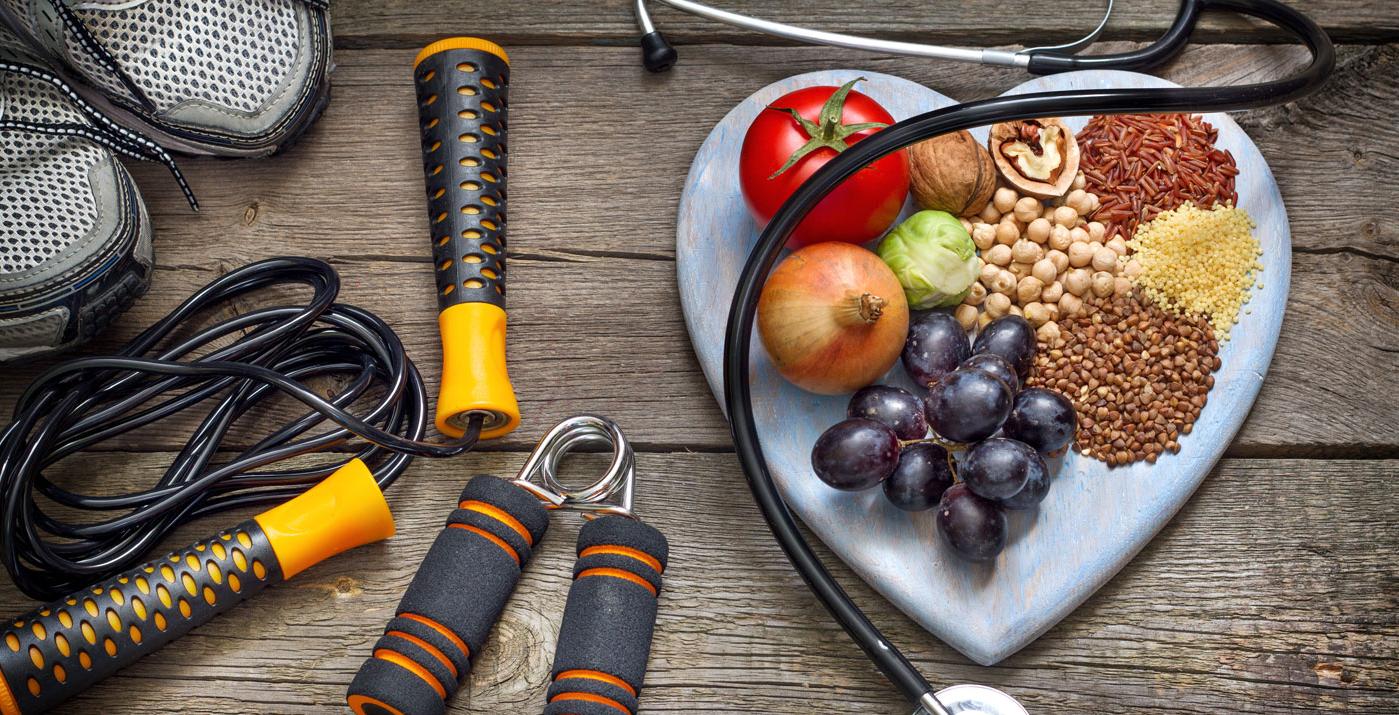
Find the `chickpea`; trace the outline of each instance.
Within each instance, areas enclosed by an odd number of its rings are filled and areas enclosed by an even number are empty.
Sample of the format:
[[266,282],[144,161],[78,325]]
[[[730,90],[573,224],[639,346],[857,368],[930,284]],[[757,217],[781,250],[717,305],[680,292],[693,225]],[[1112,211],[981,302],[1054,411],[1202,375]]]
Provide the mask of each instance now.
[[1076,174],[1070,188],[1077,189],[1084,189],[1086,186],[1086,178],[1083,172],[1081,170]]
[[974,282],[970,288],[963,302],[965,305],[976,306],[983,304],[988,295],[988,289],[982,282]]
[[1114,277],[1114,285],[1113,294],[1116,296],[1125,296],[1130,294],[1133,288],[1132,282],[1128,279],[1121,276]]
[[989,287],[991,283],[1000,272],[1000,267],[988,262],[980,268],[979,281]]
[[1041,217],[1036,219],[1029,224],[1027,228],[1026,234],[1029,239],[1037,243],[1045,243],[1050,237],[1052,225],[1049,221]]
[[982,311],[977,319],[978,328],[985,328],[994,319],[988,312]]
[[1008,187],[1001,187],[995,190],[992,201],[992,204],[997,211],[1003,214],[1012,212],[1019,199],[1018,194],[1012,189]]
[[979,313],[976,307],[964,304],[959,306],[954,312],[954,316],[957,320],[964,330],[971,330],[976,324]]
[[1041,293],[1040,298],[1041,302],[1049,304],[1055,304],[1059,302],[1064,294],[1064,289],[1063,284],[1059,281],[1055,280],[1045,285]]
[[1049,311],[1042,303],[1036,302],[1029,302],[1023,309],[1023,314],[1026,319],[1032,326],[1037,328],[1047,323],[1050,319]]
[[986,207],[981,211],[978,217],[982,222],[994,225],[1001,219],[1001,212],[996,209],[994,203],[988,203]]
[[990,224],[978,222],[974,224],[970,233],[974,243],[978,249],[984,251],[989,249],[995,244],[996,227]]
[[1046,253],[1046,258],[1052,262],[1056,270],[1056,276],[1065,272],[1069,266],[1069,260],[1067,254],[1060,250],[1051,250]]
[[993,293],[1005,295],[1008,297],[1014,292],[1018,281],[1015,275],[1007,270],[1001,270],[988,287]]
[[996,227],[995,237],[996,243],[1006,245],[1013,245],[1020,237],[1021,233],[1020,228],[1013,216],[1008,215],[1003,217]]
[[1096,221],[1087,223],[1087,233],[1091,240],[1098,241],[1102,241],[1106,234],[1106,229],[1105,225]]
[[1061,330],[1056,322],[1050,321],[1043,324],[1035,331],[1039,342],[1052,346],[1060,340],[1062,336]]
[[1091,287],[1091,272],[1082,268],[1077,268],[1067,272],[1063,281],[1065,288],[1070,295],[1081,297],[1087,294]]
[[1124,256],[1127,254],[1128,248],[1124,239],[1120,236],[1115,236],[1104,245],[1113,251],[1119,256]]
[[971,234],[973,230],[973,224],[967,218],[963,217],[959,217],[959,222],[964,230]]
[[1061,251],[1066,251],[1072,243],[1072,234],[1070,230],[1062,226],[1055,225],[1052,229],[1048,243],[1050,248]]
[[1044,285],[1041,281],[1033,276],[1027,276],[1018,281],[1016,292],[1016,297],[1019,303],[1023,305],[1039,301]]
[[1095,253],[1104,247],[1103,243],[1099,241],[1090,241],[1088,245],[1091,250]]
[[1117,269],[1119,255],[1114,251],[1107,247],[1103,247],[1093,254],[1091,264],[1094,270],[1111,273],[1115,273]]
[[1012,262],[1008,269],[1014,276],[1017,282],[1021,279],[1032,274],[1032,264],[1015,262]]
[[1087,194],[1083,189],[1074,189],[1066,196],[1064,204],[1072,208],[1080,214],[1086,213],[1084,206],[1084,201]]
[[1053,223],[1055,210],[1058,208],[1058,204],[1045,204],[1041,216],[1041,217],[1050,222]]
[[1059,225],[1069,228],[1073,228],[1078,220],[1079,216],[1079,212],[1071,206],[1059,206],[1054,213],[1054,221]]
[[1079,212],[1085,216],[1094,212],[1100,207],[1100,198],[1098,195],[1091,193],[1086,193],[1083,202],[1084,210]]
[[1007,314],[1012,315],[1023,317],[1023,310],[1018,306],[1012,304],[1008,310],[1007,309]]
[[1011,247],[1001,244],[996,244],[983,254],[987,263],[1002,267],[1007,266],[1011,262],[1013,253]]
[[1060,316],[1060,310],[1057,304],[1053,303],[1043,303],[1043,304],[1048,312],[1050,321],[1057,321]]
[[1123,275],[1129,278],[1134,278],[1142,274],[1143,270],[1141,263],[1135,259],[1131,259],[1126,262],[1121,271]]
[[1028,196],[1018,200],[1014,207],[1014,215],[1017,220],[1027,224],[1040,216],[1041,210],[1041,204],[1039,200],[1034,197]]
[[1031,275],[1038,279],[1043,285],[1047,285],[1055,281],[1058,271],[1053,262],[1047,257],[1039,260],[1033,265]]
[[1059,301],[1057,305],[1062,316],[1067,317],[1072,317],[1077,315],[1082,310],[1083,306],[1082,300],[1077,296],[1067,292]]
[[1008,296],[1000,293],[995,293],[988,296],[985,303],[985,314],[994,318],[1006,315],[1011,306],[1011,301]]
[[1116,286],[1114,278],[1112,274],[1100,271],[1093,273],[1091,278],[1093,294],[1098,297],[1103,298],[1113,295]]
[[1076,242],[1087,243],[1091,241],[1091,234],[1084,228],[1080,227],[1076,227],[1069,230],[1069,234],[1071,242]]
[[1038,244],[1029,240],[1022,239],[1015,242],[1012,248],[1013,259],[1017,262],[1031,264],[1035,263],[1043,257],[1043,248]]
[[1067,253],[1070,265],[1076,268],[1081,268],[1089,265],[1092,261],[1095,251],[1091,248],[1091,244],[1087,244],[1079,242],[1070,244]]

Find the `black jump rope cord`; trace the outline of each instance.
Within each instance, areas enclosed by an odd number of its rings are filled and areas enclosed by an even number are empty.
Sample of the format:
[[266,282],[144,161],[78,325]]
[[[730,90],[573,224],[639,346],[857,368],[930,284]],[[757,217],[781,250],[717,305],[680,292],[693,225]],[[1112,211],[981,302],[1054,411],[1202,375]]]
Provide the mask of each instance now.
[[[341,285],[336,271],[326,262],[304,258],[276,258],[248,265],[215,279],[113,356],[80,358],[61,363],[41,374],[19,399],[11,423],[0,436],[1,559],[18,587],[35,599],[54,599],[140,564],[171,530],[192,519],[236,508],[284,502],[305,491],[355,457],[365,461],[382,489],[392,484],[416,456],[451,457],[471,449],[478,440],[482,421],[474,418],[463,438],[444,444],[422,441],[429,423],[428,396],[422,379],[393,329],[371,312],[335,302]],[[188,411],[194,429],[174,460],[150,488],[117,495],[89,495],[62,488],[45,477],[46,469],[93,446]],[[248,412],[266,420],[266,403],[281,393],[309,407],[252,446],[220,454],[231,429]],[[304,305],[265,307],[205,325],[209,311],[235,308],[233,301],[266,289],[300,285],[311,287],[312,296]],[[334,448],[343,452],[332,462],[281,470],[266,469],[276,461]],[[305,385],[316,378],[333,378],[338,390],[325,398]],[[38,497],[60,508],[47,510]]]
[[862,168],[899,149],[941,134],[1005,121],[1051,116],[1139,113],[1218,112],[1277,105],[1307,96],[1321,87],[1335,65],[1334,48],[1324,31],[1306,16],[1274,0],[1183,0],[1177,20],[1158,43],[1139,51],[1115,55],[1080,57],[1037,54],[1030,61],[1031,72],[1059,72],[1080,69],[1146,70],[1166,62],[1182,50],[1201,11],[1214,8],[1257,17],[1293,35],[1309,48],[1313,59],[1307,68],[1283,80],[1237,86],[1164,89],[1112,89],[1048,92],[995,98],[951,106],[898,122],[839,153],[796,190],[764,230],[741,272],[731,306],[725,341],[724,399],[738,456],[756,501],[781,547],[809,587],[867,656],[911,703],[917,704],[934,690],[927,679],[890,643],[826,570],[801,533],[768,471],[752,407],[749,366],[753,326],[760,291],[789,236],[806,216],[836,186]]

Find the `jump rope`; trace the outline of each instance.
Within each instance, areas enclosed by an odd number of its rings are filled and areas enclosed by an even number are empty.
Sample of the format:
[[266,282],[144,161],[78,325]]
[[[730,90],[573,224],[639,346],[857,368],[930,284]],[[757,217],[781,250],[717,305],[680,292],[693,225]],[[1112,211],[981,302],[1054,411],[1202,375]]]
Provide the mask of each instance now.
[[[394,527],[382,494],[418,456],[449,458],[516,427],[520,414],[505,372],[504,254],[508,63],[504,50],[488,42],[457,37],[425,48],[415,66],[445,365],[435,424],[452,441],[424,442],[429,416],[425,383],[392,328],[368,311],[336,302],[339,280],[331,266],[311,259],[281,258],[248,265],[211,282],[113,356],[74,359],[44,372],[19,400],[11,425],[0,436],[0,497],[3,501],[0,559],[23,592],[52,602],[12,622],[0,637],[0,715],[42,713],[254,594],[343,550],[390,536]],[[636,712],[668,550],[664,537],[632,514],[630,451],[615,424],[594,417],[561,425],[547,436],[518,479],[473,478],[350,690],[349,705],[360,715],[438,714],[466,676],[555,510],[573,508],[598,517],[583,529],[549,691],[548,715]],[[1089,57],[1043,54],[1030,58],[1030,70],[1151,69],[1183,50],[1201,10],[1219,9],[1260,18],[1298,38],[1313,54],[1306,69],[1284,80],[1230,87],[1062,91],[981,100],[938,110],[889,126],[838,155],[800,187],[766,227],[738,279],[725,342],[725,398],[737,453],[761,510],[791,562],[834,617],[909,702],[934,715],[950,713],[925,679],[852,602],[811,551],[768,472],[752,410],[749,382],[750,345],[758,295],[790,233],[825,195],[860,168],[916,142],[959,129],[1040,116],[1231,111],[1286,103],[1318,91],[1335,65],[1334,48],[1314,21],[1274,0],[1188,0],[1163,41],[1137,52]],[[204,410],[179,454],[153,487],[113,497],[79,494],[47,480],[44,470],[93,446],[197,407]],[[164,558],[141,561],[168,532],[191,520],[236,508],[279,503],[278,507]],[[233,426],[280,392],[309,408],[254,445],[216,462]],[[606,476],[587,489],[570,493],[556,478],[558,458],[583,442],[612,444],[615,458]],[[208,325],[198,319],[252,293],[290,283],[312,288],[306,305],[261,308]],[[352,459],[274,470],[277,461],[331,449],[355,450]],[[327,398],[307,387],[306,380],[335,376],[345,385]]]

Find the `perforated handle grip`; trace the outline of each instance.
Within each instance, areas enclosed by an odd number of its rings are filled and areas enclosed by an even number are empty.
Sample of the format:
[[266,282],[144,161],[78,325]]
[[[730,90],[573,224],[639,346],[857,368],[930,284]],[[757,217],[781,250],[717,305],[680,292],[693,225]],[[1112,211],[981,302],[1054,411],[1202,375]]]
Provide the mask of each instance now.
[[443,380],[438,403],[437,425],[446,434],[460,437],[472,413],[486,416],[482,436],[489,439],[508,433],[519,424],[519,408],[507,376],[505,361],[505,249],[509,63],[503,48],[478,38],[451,38],[431,44],[420,53],[415,68],[425,178],[444,354]]
[[445,701],[457,690],[469,672],[473,656],[479,652],[519,580],[522,568],[548,527],[548,513],[536,498],[506,481],[490,476],[474,477],[462,493],[460,503],[430,549],[382,636],[349,688],[346,702],[357,715],[439,715],[445,711]]
[[267,535],[256,521],[250,520],[232,530],[198,542],[163,559],[148,563],[114,579],[48,604],[8,624],[0,651],[0,712],[4,715],[32,715],[50,710],[107,677],[283,579],[280,563]]
[[609,516],[592,521],[583,528],[578,539],[578,555],[554,662],[545,715],[615,715],[636,713],[650,653],[663,574],[668,562],[668,543],[661,533],[647,524],[623,517]]

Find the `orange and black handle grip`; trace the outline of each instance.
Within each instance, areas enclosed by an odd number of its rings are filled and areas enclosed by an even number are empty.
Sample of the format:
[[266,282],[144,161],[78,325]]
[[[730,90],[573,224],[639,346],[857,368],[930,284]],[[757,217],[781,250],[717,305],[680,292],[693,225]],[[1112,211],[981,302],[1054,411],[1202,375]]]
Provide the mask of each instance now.
[[548,529],[548,512],[534,496],[507,481],[491,476],[476,476],[466,485],[459,503],[423,561],[384,632],[348,689],[347,704],[356,715],[439,715],[445,711],[445,701],[459,689],[518,582],[523,568]]
[[112,579],[53,602],[6,624],[0,635],[0,715],[30,715],[46,712],[109,676],[262,591],[341,551],[392,536],[395,527],[383,495],[365,465],[356,459],[306,493],[237,526]]
[[461,437],[473,415],[484,416],[482,439],[499,437],[517,428],[520,418],[519,407],[506,371],[505,252],[509,61],[504,49],[484,39],[459,37],[437,41],[419,52],[414,69],[439,311],[439,325],[443,347],[443,372],[436,417],[437,429],[450,436]]
[[610,516],[591,521],[581,530],[578,541],[578,555],[555,656],[544,715],[635,715],[651,649],[663,574],[668,562],[668,542],[658,530],[642,522],[619,516]]

